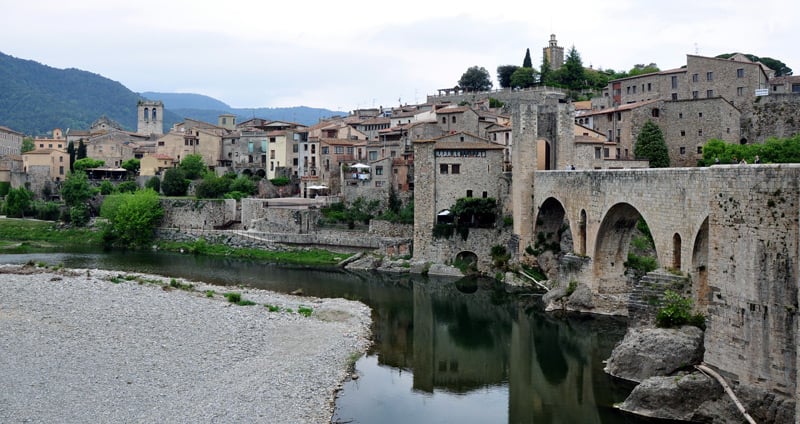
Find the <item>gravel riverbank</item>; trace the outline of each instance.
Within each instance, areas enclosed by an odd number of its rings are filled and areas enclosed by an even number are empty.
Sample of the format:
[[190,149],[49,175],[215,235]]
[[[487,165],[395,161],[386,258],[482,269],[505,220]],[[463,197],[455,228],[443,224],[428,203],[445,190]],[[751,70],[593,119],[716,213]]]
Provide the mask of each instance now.
[[[368,347],[370,312],[366,305],[341,299],[320,299],[283,295],[261,290],[220,287],[157,276],[96,270],[48,270],[26,266],[0,266],[0,422],[107,423],[113,422],[210,423],[260,422],[279,423],[330,423],[334,397],[353,360]],[[241,306],[228,302],[222,293],[237,291],[243,299],[258,303],[253,306]],[[310,317],[297,313],[301,306],[313,309]],[[206,297],[206,290],[215,290],[213,297]]]

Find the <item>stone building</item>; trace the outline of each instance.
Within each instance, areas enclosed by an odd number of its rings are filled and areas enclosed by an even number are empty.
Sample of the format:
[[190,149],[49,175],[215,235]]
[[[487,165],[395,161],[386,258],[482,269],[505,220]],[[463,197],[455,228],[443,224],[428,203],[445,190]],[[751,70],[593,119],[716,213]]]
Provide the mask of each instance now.
[[137,133],[151,135],[149,134],[162,135],[164,131],[163,128],[164,104],[160,101],[140,100],[137,105]]
[[0,156],[11,155],[17,155],[21,154],[22,143],[24,135],[7,127],[0,126]]
[[169,156],[161,154],[155,154],[151,155],[147,155],[141,158],[140,167],[140,176],[150,176],[161,175],[161,173],[167,169],[172,168],[176,166],[175,160]]
[[559,46],[558,45],[555,34],[551,34],[548,46],[543,48],[543,56],[548,62],[551,70],[556,70],[560,68],[564,63],[564,48]]
[[[433,229],[439,218],[449,214],[449,210],[458,199],[466,197],[493,198],[498,199],[498,204],[503,205],[508,194],[508,183],[504,176],[503,155],[504,148],[484,140],[480,141],[473,136],[456,134],[441,137],[437,139],[414,141],[414,197],[415,201],[414,236],[414,256],[421,260],[445,263],[454,260],[457,253],[446,243],[434,243]],[[477,255],[479,260],[488,258],[490,246],[486,242],[469,248]],[[499,241],[494,238],[495,245]]]

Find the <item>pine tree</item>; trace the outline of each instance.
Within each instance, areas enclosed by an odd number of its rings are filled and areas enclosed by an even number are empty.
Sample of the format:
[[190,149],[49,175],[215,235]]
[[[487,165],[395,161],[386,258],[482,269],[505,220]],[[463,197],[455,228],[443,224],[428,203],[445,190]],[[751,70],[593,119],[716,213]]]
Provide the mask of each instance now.
[[522,67],[527,68],[532,68],[532,62],[529,47],[528,49],[527,47],[525,56],[523,62]]
[[69,168],[70,172],[74,171],[73,165],[76,159],[76,150],[74,146],[74,142],[73,141],[69,141],[67,149],[67,153],[69,154]]
[[76,160],[83,159],[87,157],[87,150],[86,146],[83,141],[84,140],[79,140],[79,142],[76,155]]
[[634,148],[634,153],[637,158],[644,158],[648,159],[652,168],[661,168],[670,166],[668,146],[667,148],[662,132],[658,126],[649,119],[643,126],[638,134]]

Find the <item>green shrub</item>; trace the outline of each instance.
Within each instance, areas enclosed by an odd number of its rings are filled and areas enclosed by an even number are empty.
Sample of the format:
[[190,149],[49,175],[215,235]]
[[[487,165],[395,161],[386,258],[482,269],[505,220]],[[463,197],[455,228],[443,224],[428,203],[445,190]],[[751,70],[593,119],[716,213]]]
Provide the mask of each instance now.
[[145,188],[149,188],[158,193],[160,192],[161,182],[161,180],[157,177],[150,177],[145,184]]
[[114,186],[110,181],[106,180],[105,180],[100,184],[99,189],[100,187],[100,193],[103,195],[107,195],[111,194],[115,191],[115,187]]
[[652,271],[658,268],[658,265],[656,259],[651,257],[639,256],[632,253],[628,253],[628,260],[623,264],[628,268],[633,269],[641,273],[647,273]]
[[302,305],[298,307],[298,313],[304,316],[304,317],[308,317],[312,314],[313,310],[312,308],[304,306],[302,306]]
[[664,328],[678,327],[684,325],[693,325],[705,330],[705,317],[701,314],[694,314],[692,301],[671,290],[666,290],[662,302],[662,307],[657,311],[656,318],[656,326]]
[[224,295],[224,296],[229,302],[234,303],[241,301],[241,294],[237,292],[229,292]]
[[273,185],[278,187],[281,186],[285,186],[289,184],[291,180],[287,177],[278,177],[269,180]]
[[117,186],[117,189],[119,193],[131,193],[136,192],[139,188],[136,182],[132,181],[124,181]]

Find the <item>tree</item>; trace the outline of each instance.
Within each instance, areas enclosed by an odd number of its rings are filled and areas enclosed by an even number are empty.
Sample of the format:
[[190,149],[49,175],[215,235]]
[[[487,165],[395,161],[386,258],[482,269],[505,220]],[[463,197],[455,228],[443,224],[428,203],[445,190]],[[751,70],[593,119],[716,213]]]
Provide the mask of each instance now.
[[580,55],[573,45],[569,51],[563,67],[563,71],[561,74],[561,83],[570,90],[579,91],[586,88],[586,81],[585,72]]
[[650,167],[655,168],[669,167],[669,152],[663,136],[662,132],[658,126],[649,119],[643,126],[638,134],[634,148],[635,157],[648,159],[650,163]]
[[69,155],[69,171],[73,173],[74,169],[73,165],[76,159],[76,152],[77,154],[73,141],[69,141],[68,143],[67,152]]
[[512,87],[510,82],[512,74],[516,71],[519,67],[515,65],[502,65],[497,67],[497,77],[499,84],[501,88],[508,88]]
[[529,48],[526,48],[526,53],[523,62],[522,67],[525,68],[531,68],[533,67]]
[[135,158],[124,161],[121,165],[121,167],[127,170],[129,175],[135,176],[139,172],[140,168],[140,160]]
[[166,170],[161,186],[162,192],[167,196],[185,196],[189,185],[189,180],[186,179],[183,171],[179,168],[171,168]]
[[201,182],[196,185],[195,190],[195,194],[197,198],[221,198],[229,191],[231,180],[224,177],[219,177],[212,173],[207,173]]
[[185,178],[192,180],[202,178],[207,171],[207,167],[203,160],[202,156],[198,154],[189,154],[182,160],[179,166],[182,171],[184,172]]
[[489,73],[484,67],[472,66],[462,76],[458,83],[461,88],[467,91],[489,91],[492,87],[491,77]]
[[243,193],[246,195],[250,195],[255,193],[257,189],[256,184],[249,178],[243,175],[240,175],[233,180],[230,185],[230,191],[234,191]]
[[521,67],[517,69],[511,77],[511,88],[526,88],[534,86],[536,82],[537,71],[532,68]]
[[76,173],[85,173],[86,169],[102,167],[106,163],[102,160],[95,159],[89,158],[83,158],[75,161],[73,167]]
[[628,72],[628,76],[634,76],[646,74],[651,73],[659,72],[660,70],[655,63],[651,63],[647,65],[641,64],[637,64]]
[[76,154],[76,159],[78,160],[83,159],[87,157],[87,149],[82,139],[79,142]]
[[25,212],[30,211],[33,197],[33,193],[22,187],[15,189],[10,189],[5,200],[4,211],[8,216],[20,218],[24,216]]
[[[793,74],[793,70],[780,60],[768,57],[759,57],[752,54],[744,54],[745,57],[754,62],[760,62],[774,71],[776,77],[781,76],[790,76]],[[727,59],[737,54],[738,53],[728,53],[715,56],[718,58],[722,58]]]
[[158,195],[155,191],[147,189],[134,192],[109,196],[101,207],[101,216],[108,219],[109,223],[104,232],[104,239],[108,242],[112,242],[124,246],[137,247],[146,246],[153,238],[155,228],[163,216],[163,212]]
[[95,193],[89,183],[87,175],[83,172],[75,172],[69,174],[64,181],[61,190],[61,196],[67,206],[72,207],[78,205],[84,205],[87,200]]
[[552,69],[550,68],[550,64],[548,59],[546,55],[543,55],[543,59],[542,64],[540,70],[540,83],[543,85],[553,85],[552,74]]
[[34,139],[31,137],[24,137],[22,141],[21,152],[24,153],[34,150],[35,150],[35,146]]
[[153,190],[157,193],[161,192],[160,191],[161,185],[161,180],[156,176],[154,176],[147,180],[145,184],[145,188],[148,188]]

